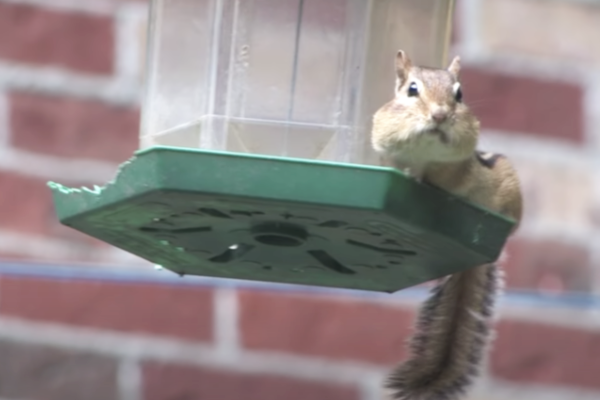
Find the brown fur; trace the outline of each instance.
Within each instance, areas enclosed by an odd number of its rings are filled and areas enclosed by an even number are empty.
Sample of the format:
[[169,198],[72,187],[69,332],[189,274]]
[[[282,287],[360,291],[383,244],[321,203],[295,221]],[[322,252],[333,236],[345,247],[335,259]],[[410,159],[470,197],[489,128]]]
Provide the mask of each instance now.
[[[456,98],[459,86],[460,59],[456,57],[447,69],[434,69],[415,67],[403,51],[399,51],[396,60],[397,78],[395,98],[380,108],[373,117],[372,145],[383,157],[387,163],[407,171],[415,177],[491,210],[501,213],[517,221],[516,230],[522,214],[522,202],[519,182],[515,171],[508,160],[500,155],[476,151],[479,133],[479,122],[464,103]],[[423,305],[418,319],[415,336],[411,340],[412,357],[392,371],[386,385],[392,392],[393,399],[412,400],[457,400],[466,390],[478,372],[490,331],[492,311],[498,287],[501,283],[500,272],[494,263],[470,269],[450,276],[440,281],[427,301]],[[419,90],[417,95],[408,95],[411,85]],[[435,113],[445,115],[445,119],[435,120]]]

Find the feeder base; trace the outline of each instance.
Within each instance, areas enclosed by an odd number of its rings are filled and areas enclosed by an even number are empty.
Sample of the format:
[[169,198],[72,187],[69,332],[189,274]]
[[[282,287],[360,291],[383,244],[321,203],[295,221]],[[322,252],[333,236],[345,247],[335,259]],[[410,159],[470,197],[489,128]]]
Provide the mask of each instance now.
[[435,188],[417,182],[394,169],[388,168],[168,147],[154,147],[137,152],[133,158],[122,165],[115,179],[104,187],[74,189],[50,182],[58,217],[63,224],[118,247],[182,275],[195,275],[388,292],[392,292],[495,260],[499,255],[514,222]]

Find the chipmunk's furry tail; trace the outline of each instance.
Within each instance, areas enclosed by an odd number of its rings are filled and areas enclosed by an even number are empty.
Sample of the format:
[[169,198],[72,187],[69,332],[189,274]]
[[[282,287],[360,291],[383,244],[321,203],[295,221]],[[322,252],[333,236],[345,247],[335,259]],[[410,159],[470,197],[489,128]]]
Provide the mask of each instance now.
[[399,366],[389,375],[386,388],[391,390],[393,399],[402,400],[456,400],[464,393],[478,373],[491,330],[490,324],[496,295],[502,283],[501,272],[495,264],[488,264],[451,275],[440,282],[432,291],[431,297],[423,304],[416,326],[417,332],[410,342],[411,358]]

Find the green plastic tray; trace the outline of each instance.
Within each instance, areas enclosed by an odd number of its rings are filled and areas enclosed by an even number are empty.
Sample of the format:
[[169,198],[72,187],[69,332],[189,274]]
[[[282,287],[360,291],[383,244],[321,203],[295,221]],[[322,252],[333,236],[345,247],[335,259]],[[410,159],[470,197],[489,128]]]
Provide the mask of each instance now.
[[463,201],[438,189],[416,182],[395,169],[253,155],[166,147],[153,147],[136,153],[133,158],[121,166],[115,179],[104,187],[73,189],[51,182],[57,213],[61,222],[66,225],[181,274],[392,292],[488,262],[496,260],[514,223],[510,220]]

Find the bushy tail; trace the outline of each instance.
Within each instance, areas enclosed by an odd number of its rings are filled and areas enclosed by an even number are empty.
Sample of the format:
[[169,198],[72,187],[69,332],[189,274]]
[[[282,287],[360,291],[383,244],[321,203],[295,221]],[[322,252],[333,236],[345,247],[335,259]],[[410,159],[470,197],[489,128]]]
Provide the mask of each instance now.
[[393,400],[455,400],[465,393],[472,381],[478,374],[491,330],[491,320],[496,296],[502,283],[502,273],[495,264],[489,264],[454,274],[442,280],[432,291],[431,297],[422,305],[416,327],[417,332],[410,342],[411,357],[392,372],[386,383],[386,388],[391,390]]

